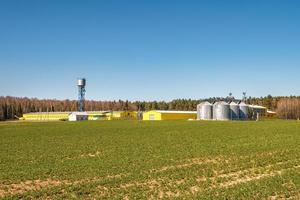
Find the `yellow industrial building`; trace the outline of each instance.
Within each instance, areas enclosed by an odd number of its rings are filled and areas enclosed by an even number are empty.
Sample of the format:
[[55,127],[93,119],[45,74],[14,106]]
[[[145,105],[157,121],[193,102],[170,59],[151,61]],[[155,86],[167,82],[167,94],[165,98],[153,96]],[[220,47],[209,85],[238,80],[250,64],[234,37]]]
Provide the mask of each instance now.
[[[33,113],[29,113],[23,114],[23,115],[20,119],[20,120],[37,121],[67,121],[69,117],[69,115],[73,112],[35,112]],[[108,119],[107,112],[87,112],[88,116],[88,120],[106,120]]]
[[53,121],[64,120],[68,120],[68,117],[71,112],[36,112],[32,113],[27,113],[22,115],[24,116],[19,119],[21,120],[40,121]]
[[[88,111],[87,114],[88,120],[108,120],[127,119],[137,119],[137,112],[135,111]],[[69,116],[72,112],[33,112],[35,113],[29,113],[23,114],[23,116],[19,119],[21,120],[36,121],[64,121],[68,120]]]
[[191,119],[196,119],[197,117],[197,112],[195,111],[175,111],[157,110],[151,110],[153,111],[144,112],[143,115],[143,120],[175,120],[186,119],[184,120]]
[[124,119],[137,119],[137,112],[135,111],[111,111],[113,112],[107,113],[108,119],[109,120]]
[[109,118],[109,116],[108,116],[110,112],[106,111],[102,112],[98,111],[89,111],[91,112],[87,112],[88,118],[88,120],[108,120]]

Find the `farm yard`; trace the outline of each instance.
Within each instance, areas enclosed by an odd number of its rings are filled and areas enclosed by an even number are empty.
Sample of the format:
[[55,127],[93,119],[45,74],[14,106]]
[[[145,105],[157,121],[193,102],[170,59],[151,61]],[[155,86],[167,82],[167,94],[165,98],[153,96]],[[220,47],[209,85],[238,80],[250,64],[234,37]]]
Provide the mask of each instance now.
[[201,121],[129,121],[93,121],[71,122],[4,122],[0,124],[0,198],[5,199],[33,198],[38,199],[78,199],[164,199],[168,198],[189,199],[300,199],[300,122],[276,120],[272,121],[248,122],[231,121],[227,122]]

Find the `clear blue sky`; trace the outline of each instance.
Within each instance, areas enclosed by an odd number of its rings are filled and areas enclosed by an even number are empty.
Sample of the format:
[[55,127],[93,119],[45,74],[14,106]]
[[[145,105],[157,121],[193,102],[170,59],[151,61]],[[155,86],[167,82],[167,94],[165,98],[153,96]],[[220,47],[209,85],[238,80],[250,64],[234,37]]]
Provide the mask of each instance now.
[[87,99],[104,100],[122,99],[135,100],[170,100],[176,98],[191,98],[195,99],[213,96],[226,96],[230,91],[239,98],[244,90],[251,96],[280,95],[300,95],[300,0],[238,0],[234,1],[214,0],[197,1],[157,0],[122,0],[118,1],[110,0],[79,1],[73,0],[26,1],[2,0],[0,4],[0,95],[23,96],[43,98],[70,99],[77,99],[76,77],[87,77]]

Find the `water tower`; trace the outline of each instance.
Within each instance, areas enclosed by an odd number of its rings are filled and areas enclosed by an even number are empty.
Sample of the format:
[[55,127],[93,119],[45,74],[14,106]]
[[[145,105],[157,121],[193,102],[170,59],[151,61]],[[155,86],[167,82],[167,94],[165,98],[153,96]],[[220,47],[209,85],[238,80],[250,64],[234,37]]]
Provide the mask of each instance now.
[[78,90],[78,111],[81,112],[85,111],[84,103],[85,101],[85,94],[86,90],[85,89],[86,83],[86,79],[84,78],[78,78],[77,82]]

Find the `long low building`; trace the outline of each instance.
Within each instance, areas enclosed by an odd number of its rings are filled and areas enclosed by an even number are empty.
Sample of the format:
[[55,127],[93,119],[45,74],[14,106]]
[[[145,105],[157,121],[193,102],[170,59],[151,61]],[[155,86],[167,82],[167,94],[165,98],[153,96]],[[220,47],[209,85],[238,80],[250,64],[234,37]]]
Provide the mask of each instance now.
[[[26,113],[20,118],[19,118],[20,120],[37,121],[65,121],[69,120],[69,116],[75,112],[34,112],[30,113]],[[103,119],[105,120],[109,118],[106,115],[107,112],[105,111],[92,111],[90,112],[86,112],[87,114],[88,120],[99,120]]]
[[108,120],[113,120],[124,119],[122,120],[131,119],[136,120],[137,118],[137,112],[135,111],[113,111],[109,113],[107,113]]
[[263,106],[255,105],[249,105],[249,107],[255,116],[258,112],[260,115],[261,116],[266,116],[267,112],[267,108]]
[[[20,120],[37,121],[66,121],[73,118],[75,116],[77,112],[34,112],[30,113],[25,113],[20,119],[19,117]],[[89,120],[108,120],[127,119],[137,119],[137,112],[135,111],[88,111],[84,113],[86,113],[88,121]],[[73,115],[73,117],[70,118],[70,115]]]
[[68,118],[71,113],[72,112],[33,112],[31,113],[27,113],[23,114],[23,116],[19,119],[21,120],[38,121],[53,121],[64,120],[68,120]]
[[191,119],[196,119],[197,117],[197,112],[195,111],[176,111],[158,110],[150,110],[152,111],[144,112],[143,115],[143,120],[175,120],[186,119],[184,120]]

